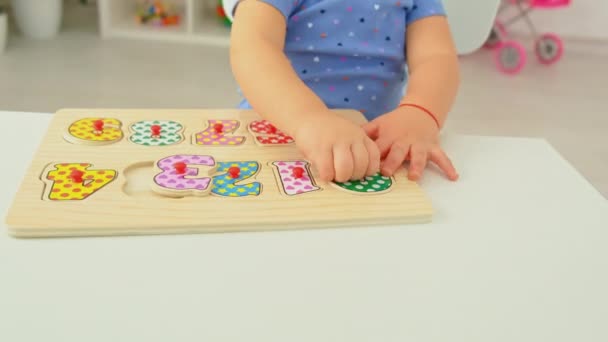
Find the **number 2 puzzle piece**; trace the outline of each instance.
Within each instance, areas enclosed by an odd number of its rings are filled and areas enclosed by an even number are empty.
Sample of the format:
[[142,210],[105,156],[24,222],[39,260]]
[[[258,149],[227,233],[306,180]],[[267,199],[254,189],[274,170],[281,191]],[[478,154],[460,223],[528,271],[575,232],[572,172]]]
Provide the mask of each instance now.
[[372,176],[368,176],[361,180],[352,181],[344,182],[332,182],[331,184],[341,190],[342,190],[358,194],[379,194],[388,192],[391,188],[393,183],[392,178],[383,176],[379,173]]
[[217,196],[236,197],[259,196],[261,192],[261,182],[253,182],[246,184],[236,184],[238,183],[255,176],[260,170],[260,166],[258,162],[254,161],[236,161],[234,162],[221,162],[218,164],[217,173],[222,173],[213,177],[213,184],[212,193]]
[[257,120],[250,123],[248,128],[250,132],[255,138],[256,144],[263,146],[283,146],[288,145],[294,143],[294,139],[279,130],[267,120]]
[[287,195],[290,196],[298,195],[313,192],[322,189],[316,185],[310,171],[310,164],[306,161],[276,161],[271,163],[275,168],[275,173],[279,181],[279,186],[282,192]]
[[245,140],[244,136],[231,135],[239,128],[240,124],[238,120],[208,120],[207,128],[203,131],[194,134],[193,139],[194,145],[213,146],[234,146],[243,144]]
[[212,178],[210,175],[216,168],[216,162],[212,156],[204,155],[174,155],[163,158],[156,162],[156,167],[162,171],[154,176],[152,186],[152,190],[161,195],[172,197],[199,196],[203,196],[208,195],[212,188]]
[[72,123],[64,135],[64,139],[69,142],[74,144],[93,145],[106,145],[118,142],[122,139],[123,133],[121,128],[122,124],[119,120],[112,118],[85,118]]
[[108,169],[88,169],[93,165],[89,163],[62,163],[52,165],[48,171],[43,174],[43,181],[51,183],[48,188],[48,192],[44,197],[54,201],[65,201],[82,200],[89,197],[113,181],[117,176],[117,171]]
[[175,121],[165,120],[154,120],[150,121],[139,121],[130,126],[130,130],[132,133],[129,140],[134,143],[145,146],[164,146],[177,144],[183,140],[182,132],[184,128],[181,124]]

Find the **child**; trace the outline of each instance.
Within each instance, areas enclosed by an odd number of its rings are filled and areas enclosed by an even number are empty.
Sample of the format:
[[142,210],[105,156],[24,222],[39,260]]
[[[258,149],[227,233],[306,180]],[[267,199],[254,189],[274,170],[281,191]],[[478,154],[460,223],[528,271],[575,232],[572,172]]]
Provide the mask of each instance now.
[[[379,171],[389,177],[407,160],[411,160],[407,176],[412,180],[419,180],[428,160],[439,166],[449,179],[456,180],[458,176],[451,162],[439,145],[438,133],[456,96],[459,80],[457,56],[442,4],[437,0],[241,0],[235,10],[231,41],[231,62],[234,75],[246,98],[241,107],[254,109],[294,139],[300,151],[317,169],[321,179],[341,182],[363,178]],[[361,127],[331,112],[333,108],[359,110],[370,122]]]

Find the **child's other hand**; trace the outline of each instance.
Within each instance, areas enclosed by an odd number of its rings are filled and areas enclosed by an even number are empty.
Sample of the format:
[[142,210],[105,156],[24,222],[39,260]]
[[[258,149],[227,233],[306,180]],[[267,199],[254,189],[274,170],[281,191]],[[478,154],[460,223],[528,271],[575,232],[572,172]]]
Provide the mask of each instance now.
[[305,156],[317,169],[322,180],[344,182],[351,180],[357,180],[379,172],[380,162],[380,154],[378,148],[360,126],[331,112],[326,112],[309,116],[300,123],[294,133],[294,138],[299,149]]
[[420,179],[425,168],[428,160],[434,163],[447,175],[448,179],[454,181],[458,179],[458,175],[451,161],[439,145],[439,130],[433,119],[426,113],[416,108],[410,107],[402,107],[383,115],[364,125],[364,129],[370,138],[374,139],[380,151],[383,161],[381,167],[382,174],[386,176],[392,176],[405,160],[410,160],[408,179],[415,181]]

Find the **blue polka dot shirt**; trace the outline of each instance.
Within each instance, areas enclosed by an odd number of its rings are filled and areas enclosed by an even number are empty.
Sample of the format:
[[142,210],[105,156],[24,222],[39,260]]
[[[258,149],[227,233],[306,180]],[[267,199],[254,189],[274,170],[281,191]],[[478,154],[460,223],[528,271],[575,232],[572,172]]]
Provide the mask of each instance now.
[[[441,0],[358,0],[354,1],[334,0],[259,0],[276,8],[285,18],[287,25],[285,52],[297,74],[325,103],[331,109],[353,109],[361,112],[370,120],[394,109],[402,98],[407,81],[407,73],[405,47],[405,37],[407,26],[416,20],[430,16],[446,15]],[[240,108],[251,108],[246,98],[241,104]]]

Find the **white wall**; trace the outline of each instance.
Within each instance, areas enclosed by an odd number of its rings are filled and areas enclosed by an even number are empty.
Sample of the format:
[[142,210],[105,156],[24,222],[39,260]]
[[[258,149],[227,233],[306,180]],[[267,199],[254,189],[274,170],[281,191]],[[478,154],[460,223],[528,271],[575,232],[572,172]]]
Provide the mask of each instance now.
[[[572,0],[570,7],[562,7],[554,9],[542,10],[536,10],[530,14],[537,29],[542,32],[551,32],[559,34],[567,38],[593,39],[608,40],[608,1],[604,0]],[[527,29],[522,22],[513,25],[512,31],[519,33],[528,33]],[[505,11],[505,14],[511,14],[511,11]]]

